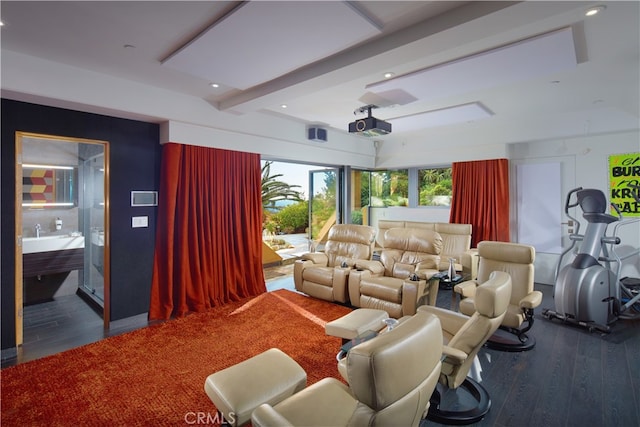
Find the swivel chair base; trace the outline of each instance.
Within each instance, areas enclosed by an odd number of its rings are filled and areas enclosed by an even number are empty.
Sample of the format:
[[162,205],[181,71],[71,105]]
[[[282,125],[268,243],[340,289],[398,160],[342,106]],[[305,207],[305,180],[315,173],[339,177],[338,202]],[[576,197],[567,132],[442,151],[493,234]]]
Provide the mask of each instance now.
[[519,352],[528,351],[534,348],[536,342],[535,338],[525,334],[515,335],[510,332],[500,329],[489,338],[485,344],[487,348],[499,351],[510,352]]
[[[439,383],[431,397],[429,410],[426,418],[431,421],[442,424],[451,425],[468,425],[479,421],[488,413],[491,406],[491,400],[489,395],[485,388],[476,381],[468,376],[463,383],[455,390],[450,390]],[[469,409],[464,409],[459,411],[443,409],[440,404],[442,395],[447,391],[456,392],[463,390],[472,396],[476,404],[475,406]]]

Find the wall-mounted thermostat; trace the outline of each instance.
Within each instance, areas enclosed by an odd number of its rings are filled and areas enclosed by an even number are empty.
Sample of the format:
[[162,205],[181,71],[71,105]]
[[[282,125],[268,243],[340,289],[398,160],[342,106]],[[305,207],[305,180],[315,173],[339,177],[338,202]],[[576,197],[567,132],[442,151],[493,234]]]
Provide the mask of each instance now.
[[158,206],[158,191],[131,191],[131,207],[148,206]]

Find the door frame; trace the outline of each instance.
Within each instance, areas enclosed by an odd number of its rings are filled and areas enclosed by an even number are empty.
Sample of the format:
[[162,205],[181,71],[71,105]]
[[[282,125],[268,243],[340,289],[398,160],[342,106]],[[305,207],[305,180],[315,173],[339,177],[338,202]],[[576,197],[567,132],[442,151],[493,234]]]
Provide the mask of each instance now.
[[20,131],[16,131],[15,136],[15,210],[14,214],[15,228],[14,242],[15,256],[14,278],[15,320],[16,347],[22,345],[24,340],[23,324],[24,312],[23,306],[24,302],[23,294],[24,290],[23,274],[22,227],[23,170],[23,138],[31,138],[50,139],[64,142],[102,145],[105,157],[104,164],[104,230],[105,234],[104,251],[104,269],[103,273],[104,287],[103,312],[103,325],[105,330],[109,329],[110,323],[110,255],[109,198],[109,141],[60,136]]

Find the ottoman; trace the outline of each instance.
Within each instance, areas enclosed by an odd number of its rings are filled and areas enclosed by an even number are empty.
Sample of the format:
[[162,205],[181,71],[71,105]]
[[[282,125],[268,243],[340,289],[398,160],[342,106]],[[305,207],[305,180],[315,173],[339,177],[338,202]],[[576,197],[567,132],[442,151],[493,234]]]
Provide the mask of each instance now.
[[273,348],[230,367],[209,375],[205,381],[204,390],[208,396],[230,425],[235,426],[244,425],[250,421],[253,410],[265,402],[273,406],[286,398],[303,389],[306,385],[307,375],[300,365],[279,349]]
[[389,317],[387,312],[383,310],[364,308],[359,308],[344,316],[333,321],[329,322],[325,325],[325,331],[327,335],[339,337],[343,338],[343,343],[353,339],[369,330],[380,331],[384,326],[383,321]]

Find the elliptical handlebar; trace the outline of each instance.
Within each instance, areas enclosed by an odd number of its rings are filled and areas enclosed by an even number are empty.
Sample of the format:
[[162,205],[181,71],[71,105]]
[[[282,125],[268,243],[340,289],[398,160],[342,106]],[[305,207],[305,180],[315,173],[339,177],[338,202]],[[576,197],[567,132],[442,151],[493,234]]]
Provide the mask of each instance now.
[[576,199],[576,203],[572,204],[570,203],[572,195],[583,189],[582,187],[578,187],[569,191],[567,195],[565,206],[565,212],[568,216],[569,214],[569,208],[575,207],[579,205],[579,201],[577,200]]
[[567,217],[573,221],[575,225],[574,234],[578,234],[580,226],[580,222],[570,214],[569,209],[578,206],[580,201],[576,197],[576,202],[572,204],[571,199],[572,195],[582,190],[582,187],[578,187],[569,191],[567,195],[565,206],[565,213]]
[[601,238],[601,242],[604,243],[614,245],[618,245],[621,243],[621,239],[619,237],[615,236],[606,236]]
[[571,203],[572,195],[582,190],[582,187],[578,187],[569,191],[566,198],[565,207],[565,213],[568,218],[573,221],[574,225],[574,229],[573,233],[568,236],[572,244],[564,250],[561,254],[556,265],[554,276],[554,283],[557,278],[559,274],[563,258],[574,248],[577,241],[582,241],[584,237],[578,233],[580,228],[580,221],[574,217],[570,214],[569,209],[574,207],[579,206],[579,201],[576,196],[576,203]]

